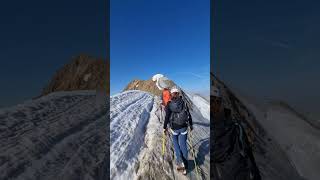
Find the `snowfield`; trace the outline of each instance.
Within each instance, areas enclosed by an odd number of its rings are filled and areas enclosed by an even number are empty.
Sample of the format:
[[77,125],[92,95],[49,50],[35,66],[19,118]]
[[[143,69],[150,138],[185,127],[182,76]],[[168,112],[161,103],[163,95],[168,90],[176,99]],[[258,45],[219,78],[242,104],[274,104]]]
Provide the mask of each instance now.
[[128,91],[121,94],[117,95],[111,97],[110,104],[110,117],[111,121],[110,126],[110,139],[111,143],[110,160],[111,178],[117,177],[120,179],[127,179],[132,176],[133,172],[133,165],[137,160],[137,156],[144,144],[144,136],[146,123],[148,122],[149,116],[153,103],[153,97],[149,94],[137,91]]
[[302,119],[289,109],[283,106],[265,103],[263,104],[259,104],[242,97],[238,96],[241,100],[252,112],[257,118],[260,123],[278,144],[288,157],[291,164],[296,170],[302,178],[309,180],[318,180],[320,176],[319,166],[320,164],[320,129],[312,125],[303,119]]
[[[112,179],[197,179],[197,174],[194,165],[194,159],[189,149],[189,163],[190,168],[188,176],[184,176],[175,171],[175,167],[172,143],[170,137],[166,137],[166,151],[164,156],[162,156],[162,132],[164,117],[164,113],[160,107],[159,97],[150,94],[142,91],[127,91],[111,96],[110,106],[111,130],[110,138],[111,142],[111,163],[110,170]],[[198,171],[200,179],[209,179],[210,173],[210,156],[209,149],[210,121],[205,116],[209,114],[209,102],[200,97],[188,95],[194,104],[193,110],[191,112],[194,124],[194,130],[188,136],[190,145],[193,146],[196,157],[196,162],[199,167]]]
[[314,128],[308,123],[301,119],[284,108],[275,106],[271,106],[267,111],[266,126],[268,129],[272,129],[272,135],[276,138],[280,145],[289,157],[293,165],[294,165],[301,176],[307,179],[316,180],[320,178],[320,173],[319,169],[320,161],[320,133],[319,129]]
[[198,109],[203,117],[207,119],[208,120],[210,120],[210,102],[204,98],[198,95],[187,94],[191,99],[194,104]]
[[107,166],[109,160],[107,154],[107,143],[105,138],[107,134],[106,117],[108,113],[106,106],[106,97],[93,91],[75,91],[71,92],[59,92],[50,94],[34,100],[27,101],[22,104],[0,110],[0,179],[85,179],[106,179],[109,174]]

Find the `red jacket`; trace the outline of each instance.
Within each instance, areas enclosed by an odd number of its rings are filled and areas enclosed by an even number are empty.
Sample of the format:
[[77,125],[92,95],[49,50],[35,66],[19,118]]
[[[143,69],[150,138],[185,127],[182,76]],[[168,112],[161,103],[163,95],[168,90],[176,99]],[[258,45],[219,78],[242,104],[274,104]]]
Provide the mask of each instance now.
[[166,106],[167,104],[171,99],[171,95],[169,90],[168,89],[164,89],[162,93],[162,97],[163,105]]

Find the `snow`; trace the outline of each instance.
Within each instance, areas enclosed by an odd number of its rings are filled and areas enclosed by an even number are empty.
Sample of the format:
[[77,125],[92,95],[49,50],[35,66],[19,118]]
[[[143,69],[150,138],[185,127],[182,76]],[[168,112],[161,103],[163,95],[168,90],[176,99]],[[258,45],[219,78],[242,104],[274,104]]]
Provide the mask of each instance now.
[[320,162],[320,133],[319,129],[316,129],[294,114],[288,111],[281,107],[277,107],[271,106],[267,112],[266,125],[268,129],[272,129],[272,134],[277,140],[282,148],[288,155],[291,161],[294,165],[298,171],[304,178],[312,180],[317,180],[320,176],[319,168]]
[[188,95],[191,99],[195,106],[200,110],[201,114],[205,119],[210,120],[210,106],[209,101],[202,97],[198,95],[192,94],[194,95],[189,94]]
[[287,154],[291,163],[302,177],[309,180],[318,180],[320,176],[319,166],[320,162],[320,133],[319,129],[315,127],[310,125],[309,123],[302,119],[293,112],[285,107],[278,105],[272,105],[264,103],[260,103],[254,102],[245,98],[238,96],[241,101],[250,109],[260,123],[280,146],[283,151]]
[[0,110],[0,148],[1,156],[6,158],[0,164],[0,179],[79,179],[79,177],[86,177],[86,179],[95,179],[105,177],[109,173],[105,170],[104,163],[107,159],[106,138],[106,116],[107,114],[106,101],[96,101],[105,97],[99,95],[94,91],[73,91],[71,92],[58,92],[47,95],[37,99],[27,101],[18,105]]
[[126,91],[126,92],[112,96],[110,102],[111,105],[110,110],[110,117],[111,121],[110,126],[110,142],[111,140],[110,162],[111,178],[123,179],[127,179],[133,175],[134,164],[137,160],[137,155],[138,157],[140,151],[143,146],[145,129],[146,123],[148,122],[149,116],[153,103],[153,97],[149,94],[143,92],[137,91]]
[[[160,177],[174,178],[183,180],[188,178],[178,173],[175,169],[172,147],[172,143],[167,136],[165,160],[161,153],[162,145],[162,131],[164,116],[164,112],[161,110],[159,97],[152,96],[148,93],[140,91],[126,91],[112,96],[111,97],[110,105],[111,131],[111,157],[111,179],[156,179]],[[200,175],[205,179],[209,179],[210,173],[210,159],[209,148],[210,122],[208,117],[209,111],[209,102],[194,94],[191,99],[195,105],[191,114],[193,118],[194,126],[192,133],[188,135],[190,144],[192,144],[195,150],[196,160],[199,166]],[[189,164],[191,171],[188,176],[191,179],[196,179],[196,173],[194,167],[193,157],[189,148]]]

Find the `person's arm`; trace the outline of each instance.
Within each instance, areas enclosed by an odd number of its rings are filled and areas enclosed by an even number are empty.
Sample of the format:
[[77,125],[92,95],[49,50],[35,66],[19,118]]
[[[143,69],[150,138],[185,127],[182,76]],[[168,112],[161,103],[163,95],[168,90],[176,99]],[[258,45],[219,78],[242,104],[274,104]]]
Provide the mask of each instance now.
[[169,104],[168,103],[166,107],[165,105],[165,115],[166,113],[165,117],[163,129],[167,129],[167,124],[169,123],[169,119],[171,114],[171,112],[169,108]]

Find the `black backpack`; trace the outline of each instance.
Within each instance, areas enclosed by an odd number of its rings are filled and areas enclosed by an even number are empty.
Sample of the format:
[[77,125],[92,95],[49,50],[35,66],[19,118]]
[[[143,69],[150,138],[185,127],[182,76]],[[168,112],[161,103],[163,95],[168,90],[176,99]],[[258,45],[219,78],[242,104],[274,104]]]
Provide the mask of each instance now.
[[186,125],[188,121],[189,116],[189,112],[188,111],[187,106],[182,99],[183,98],[179,98],[175,100],[171,100],[169,104],[168,105],[171,112],[170,120],[171,124],[180,125],[178,126],[185,125]]
[[241,124],[236,121],[232,120],[227,120],[224,122],[219,122],[214,129],[214,141],[213,158],[214,164],[213,168],[214,172],[214,179],[217,180],[261,180],[260,173],[257,167],[244,129]]

